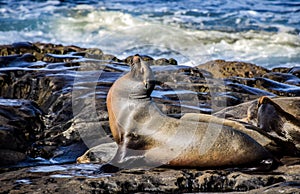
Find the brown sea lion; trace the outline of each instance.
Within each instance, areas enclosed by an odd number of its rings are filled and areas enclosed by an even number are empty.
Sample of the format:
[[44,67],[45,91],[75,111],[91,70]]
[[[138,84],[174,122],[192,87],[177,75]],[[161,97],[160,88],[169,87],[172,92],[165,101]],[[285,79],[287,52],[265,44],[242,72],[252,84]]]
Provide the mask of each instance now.
[[[224,109],[213,114],[213,115],[217,117],[243,121],[248,122],[252,124],[257,125],[257,121],[258,101],[260,101],[256,99],[251,101],[240,104],[235,106],[231,106]],[[296,117],[300,117],[300,97],[276,97],[271,100],[279,106],[286,112]]]
[[[276,149],[271,148],[271,150],[276,152],[280,154],[291,155],[300,155],[300,145],[300,97],[281,97],[271,98],[264,96],[252,101],[248,102],[235,106],[227,108],[214,114],[214,116],[224,118],[224,117],[231,120],[234,122],[242,123],[243,126],[247,126],[247,124],[253,125],[257,128],[252,128],[258,132],[259,136],[257,136],[257,133],[247,130],[246,133],[252,137],[261,144],[265,146],[268,141],[260,141],[265,139],[265,137],[271,141],[270,143],[276,146]],[[191,119],[191,118],[195,119],[195,116],[188,114],[188,118]],[[260,138],[260,135],[263,135],[263,139]]]
[[262,133],[259,129],[254,126],[253,125],[242,122],[221,118],[211,115],[195,113],[186,113],[180,118],[183,120],[195,121],[200,122],[211,122],[230,127],[234,129],[244,133],[248,135],[268,150],[273,151],[278,151],[278,147],[274,147],[275,142],[271,139],[269,137],[266,133]]
[[297,155],[300,154],[300,118],[286,111],[274,101],[267,97],[263,96],[258,99],[258,103],[257,118],[258,127],[265,131],[272,136],[277,139],[278,143],[289,143],[290,147],[292,145],[295,147],[288,151],[293,152]]
[[151,68],[136,55],[132,60],[131,70],[115,82],[109,91],[107,98],[107,105],[109,116],[110,127],[115,141],[119,144],[119,148],[115,157],[110,163],[124,168],[137,167],[153,167],[161,165],[177,166],[198,167],[229,166],[246,164],[267,159],[272,157],[268,151],[248,135],[233,128],[221,124],[208,121],[204,121],[198,122],[168,117],[162,113],[151,99],[150,95],[154,88],[155,83],[153,74]]

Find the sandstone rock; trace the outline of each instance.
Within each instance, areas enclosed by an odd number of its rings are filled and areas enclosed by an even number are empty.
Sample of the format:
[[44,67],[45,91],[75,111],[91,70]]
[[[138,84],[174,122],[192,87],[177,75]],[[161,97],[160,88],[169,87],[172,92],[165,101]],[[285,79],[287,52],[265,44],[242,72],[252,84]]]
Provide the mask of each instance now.
[[205,69],[205,70],[210,72],[214,77],[215,78],[224,78],[236,76],[241,77],[251,78],[256,77],[260,77],[270,71],[262,67],[258,66],[254,64],[240,62],[234,61],[214,60],[215,61],[210,61],[204,64],[203,64],[196,66],[200,69]]

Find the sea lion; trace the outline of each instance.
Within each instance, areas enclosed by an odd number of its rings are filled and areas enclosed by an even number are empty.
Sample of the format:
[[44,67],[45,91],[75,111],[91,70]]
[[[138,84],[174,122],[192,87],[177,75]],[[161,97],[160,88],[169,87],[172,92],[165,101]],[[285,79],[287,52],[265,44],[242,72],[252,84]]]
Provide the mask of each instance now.
[[[244,121],[252,124],[256,126],[257,126],[257,119],[258,103],[259,99],[256,99],[251,101],[247,102],[234,106],[228,107],[213,114],[213,115],[217,117],[235,120]],[[275,97],[270,99],[279,106],[286,112],[296,117],[300,117],[300,97]]]
[[131,70],[128,73],[117,80],[110,89],[107,98],[107,105],[109,116],[109,122],[112,134],[114,139],[119,145],[117,153],[111,164],[125,168],[138,167],[153,167],[162,165],[173,166],[198,167],[231,166],[241,165],[272,158],[272,155],[263,147],[248,135],[233,128],[216,123],[210,122],[198,122],[181,119],[172,118],[165,115],[160,111],[150,97],[155,85],[155,80],[151,68],[139,56],[135,56],[132,60]]
[[296,155],[300,153],[300,118],[286,111],[280,106],[268,97],[263,96],[258,99],[257,122],[258,127],[265,131],[269,134],[273,136],[279,143],[283,144],[289,143],[290,146],[295,146],[294,149],[290,149],[289,151],[296,154]]
[[[297,155],[299,154],[300,142],[300,97],[278,97],[272,98],[265,96],[258,98],[258,99],[235,106],[227,108],[214,114],[214,115],[220,119],[225,118],[234,122],[240,123],[247,128],[249,126],[253,129],[258,132],[259,136],[252,131],[246,130],[242,130],[264,146],[265,146],[268,138],[271,142],[266,145],[273,145],[278,148],[272,149],[275,147],[268,147],[274,154]],[[189,119],[195,119],[198,117],[188,114],[182,118]],[[229,122],[225,121],[224,125]],[[260,138],[261,134],[263,138]]]
[[186,113],[179,119],[184,120],[200,122],[211,122],[230,127],[234,129],[244,133],[248,135],[268,150],[272,152],[278,152],[278,148],[274,146],[275,142],[273,140],[269,138],[270,136],[266,133],[261,131],[256,127],[250,124],[248,124],[244,122],[240,122],[232,120],[221,118],[211,115],[195,113]]

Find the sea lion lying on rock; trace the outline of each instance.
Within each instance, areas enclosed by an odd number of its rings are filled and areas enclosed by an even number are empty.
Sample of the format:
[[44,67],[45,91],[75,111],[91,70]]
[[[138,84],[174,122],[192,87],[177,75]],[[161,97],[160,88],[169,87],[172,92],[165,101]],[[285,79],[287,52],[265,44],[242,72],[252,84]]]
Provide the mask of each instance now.
[[183,119],[172,118],[165,115],[160,111],[150,97],[155,85],[155,80],[151,69],[139,56],[135,56],[132,60],[131,71],[116,81],[110,89],[107,98],[107,104],[110,126],[113,137],[119,146],[117,153],[111,164],[122,168],[143,167],[153,167],[163,165],[174,166],[197,167],[232,166],[247,164],[272,158],[271,154],[251,137],[235,128],[216,123],[210,121],[210,119],[197,122]]
[[279,144],[285,144],[289,146],[293,146],[294,148],[288,150],[296,155],[300,155],[300,118],[286,111],[268,97],[262,97],[258,99],[258,104],[257,119],[258,127],[265,131],[277,140]]
[[[221,118],[226,118],[226,120],[232,120],[232,122],[239,122],[243,124],[243,126],[247,126],[247,123],[254,126],[259,133],[260,134],[264,134],[264,137],[268,137],[269,140],[272,140],[272,144],[276,143],[276,146],[280,149],[276,149],[277,154],[294,155],[300,155],[300,97],[279,97],[271,98],[264,96],[256,100],[240,104],[236,106],[226,108],[214,114],[214,116]],[[263,145],[257,137],[251,134],[246,131],[246,133],[252,137],[257,141]],[[196,116],[187,115],[188,118],[194,117]]]

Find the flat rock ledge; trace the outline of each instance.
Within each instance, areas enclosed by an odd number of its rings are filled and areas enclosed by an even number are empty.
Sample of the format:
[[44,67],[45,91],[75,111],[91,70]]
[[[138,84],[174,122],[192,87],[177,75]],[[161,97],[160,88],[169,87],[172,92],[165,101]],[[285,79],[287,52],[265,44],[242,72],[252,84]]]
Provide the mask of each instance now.
[[248,173],[238,172],[231,169],[221,170],[205,170],[156,168],[148,170],[123,170],[116,173],[108,174],[100,174],[95,170],[101,166],[98,164],[72,164],[70,165],[59,165],[53,168],[46,166],[26,168],[5,173],[0,177],[1,185],[0,192],[3,193],[99,193],[134,193],[138,192],[149,193],[172,193],[195,192],[226,192],[241,193],[245,192],[249,193],[272,193],[276,192],[289,193],[295,193],[299,192],[300,184],[300,165],[282,166],[270,174],[252,173]]

